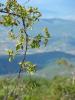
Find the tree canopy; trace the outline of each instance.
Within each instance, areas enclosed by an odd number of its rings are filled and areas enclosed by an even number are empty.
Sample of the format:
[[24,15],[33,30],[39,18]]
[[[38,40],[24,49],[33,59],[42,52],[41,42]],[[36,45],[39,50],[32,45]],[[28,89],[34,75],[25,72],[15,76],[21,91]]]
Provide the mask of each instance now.
[[[39,33],[35,36],[32,37],[29,33],[28,35],[28,30],[32,28],[33,24],[35,24],[35,22],[38,22],[41,16],[42,16],[39,10],[37,9],[39,8],[30,7],[26,7],[22,5],[21,5],[16,1],[18,0],[7,0],[5,4],[0,3],[0,24],[6,27],[10,27],[10,31],[8,32],[9,38],[10,39],[13,41],[15,41],[15,49],[13,50],[14,49],[9,49],[8,51],[9,59],[10,63],[14,58],[14,56],[19,54],[20,51],[23,51],[24,55],[23,53],[23,57],[22,61],[19,62],[20,69],[19,73],[19,77],[21,72],[22,71],[26,71],[30,73],[32,73],[36,71],[36,65],[29,61],[26,61],[26,56],[28,48],[29,49],[40,48],[41,44],[41,43],[45,45],[43,46],[46,46],[48,42],[48,40],[50,37],[49,31],[48,30],[46,26],[43,30],[44,35],[43,35],[40,33]],[[17,33],[14,31],[14,26],[18,27],[20,25],[23,27],[19,27]]]

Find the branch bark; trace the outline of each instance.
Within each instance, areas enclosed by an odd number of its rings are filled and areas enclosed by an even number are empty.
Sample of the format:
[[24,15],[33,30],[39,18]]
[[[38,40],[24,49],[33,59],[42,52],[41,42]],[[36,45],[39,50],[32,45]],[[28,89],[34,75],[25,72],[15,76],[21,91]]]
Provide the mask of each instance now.
[[[28,47],[27,49],[28,43],[28,35],[26,29],[25,21],[23,17],[22,19],[23,27],[24,27],[25,39],[25,49],[24,56],[22,62],[23,63],[26,59],[26,55],[27,51]],[[19,76],[18,76],[20,79],[20,73],[21,75],[22,68],[20,68],[19,72]]]
[[21,16],[17,14],[16,13],[4,11],[3,9],[0,9],[0,13],[3,13],[16,16],[19,17]]

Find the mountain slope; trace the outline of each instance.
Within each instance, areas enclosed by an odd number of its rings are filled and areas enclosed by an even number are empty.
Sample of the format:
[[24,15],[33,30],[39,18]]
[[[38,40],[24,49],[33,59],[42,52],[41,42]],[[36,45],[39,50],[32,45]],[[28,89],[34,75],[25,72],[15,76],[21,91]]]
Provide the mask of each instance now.
[[[45,53],[41,53],[35,54],[27,55],[27,59],[28,61],[32,61],[33,63],[37,64],[38,67],[37,68],[38,71],[36,72],[41,74],[40,75],[42,75],[42,73],[47,72],[45,73],[49,73],[46,75],[50,75],[48,74],[52,71],[57,71],[55,72],[57,75],[58,69],[62,71],[63,70],[64,72],[65,69],[64,68],[59,66],[60,65],[57,65],[56,61],[63,58],[64,59],[66,59],[74,65],[75,57],[74,55],[67,54],[62,52],[47,52]],[[19,69],[18,62],[21,61],[22,56],[18,56],[13,60],[15,61],[10,62],[12,63],[8,62],[8,57],[6,56],[0,56],[0,75],[4,74],[8,74],[17,73]]]

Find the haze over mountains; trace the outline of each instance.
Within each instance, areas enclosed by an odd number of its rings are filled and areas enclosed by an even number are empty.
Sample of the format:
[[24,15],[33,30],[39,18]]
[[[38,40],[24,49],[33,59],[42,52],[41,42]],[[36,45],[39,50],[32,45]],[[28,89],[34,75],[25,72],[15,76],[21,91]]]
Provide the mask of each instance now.
[[[40,19],[40,21],[34,25],[33,24],[32,31],[31,29],[28,33],[32,35],[35,35],[41,32],[42,34],[41,29],[42,31],[43,27],[48,27],[49,31],[51,34],[51,38],[49,42],[47,47],[42,49],[42,48],[38,50],[37,48],[37,50],[33,50],[32,52],[30,50],[30,53],[45,52],[50,51],[56,51],[54,50],[59,51],[61,51],[70,53],[75,54],[75,44],[74,46],[75,42],[75,34],[74,36],[75,32],[75,21],[71,20],[60,19],[54,18],[52,19]],[[0,26],[1,27],[0,30],[0,47],[1,45],[0,50],[0,54],[4,54],[5,50],[9,48],[12,48],[12,44],[14,47],[14,43],[9,41],[8,38],[7,32],[9,29],[10,28],[5,28],[2,26]],[[16,30],[18,30],[17,28]]]

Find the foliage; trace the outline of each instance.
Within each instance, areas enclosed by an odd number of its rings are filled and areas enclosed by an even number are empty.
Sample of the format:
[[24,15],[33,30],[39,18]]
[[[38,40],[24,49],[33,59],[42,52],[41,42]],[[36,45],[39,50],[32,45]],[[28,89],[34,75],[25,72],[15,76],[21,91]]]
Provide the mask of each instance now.
[[72,68],[75,66],[69,61],[66,60],[68,59],[62,59],[64,58],[57,60],[56,62],[60,67],[61,65]]
[[[38,9],[39,8],[28,7],[24,7],[26,6],[21,5],[16,1],[18,0],[7,0],[5,4],[1,4],[0,2],[0,13],[1,11],[0,15],[1,19],[0,17],[0,24],[6,26],[4,27],[9,27],[11,28],[8,33],[10,39],[15,42],[15,49],[11,50],[13,49],[8,50],[7,52],[9,56],[9,61],[11,62],[14,58],[14,56],[22,52],[23,52],[24,55],[22,60],[20,64],[19,63],[20,67],[19,75],[21,71],[26,71],[30,73],[35,72],[36,69],[35,68],[36,66],[30,62],[26,62],[26,56],[28,49],[40,48],[40,47],[43,42],[44,46],[46,46],[48,42],[48,40],[50,37],[50,36],[49,32],[47,28],[44,28],[43,31],[45,34],[43,35],[40,33],[36,35],[38,36],[32,37],[31,34],[28,34],[28,30],[30,30],[35,22],[38,22],[41,16],[41,14]],[[18,27],[18,29],[17,33],[15,33],[14,29],[14,25],[16,27]],[[19,27],[20,25],[23,27]]]
[[72,82],[72,78],[65,77],[59,76],[61,77],[54,77],[56,78],[49,80],[48,78],[48,80],[43,78],[33,77],[30,78],[30,77],[23,78],[23,76],[20,80],[16,81],[18,80],[15,78],[12,79],[12,77],[10,78],[6,78],[0,79],[0,100],[4,100],[4,99],[8,94],[8,99],[6,100],[16,100],[16,99],[20,100],[18,99],[23,100],[75,100],[75,82],[73,85]]
[[[38,33],[35,37],[34,34],[32,38],[31,34],[28,34],[28,30],[30,30],[35,22],[38,22],[41,16],[41,14],[38,9],[39,8],[28,7],[24,7],[26,6],[21,5],[16,1],[18,0],[7,0],[5,4],[1,4],[0,2],[0,24],[4,26],[5,27],[10,27],[10,29],[8,33],[8,36],[11,42],[12,40],[15,44],[15,45],[14,49],[9,49],[7,52],[7,53],[9,56],[9,62],[11,62],[14,58],[17,55],[22,52],[23,52],[23,59],[19,62],[18,63],[20,67],[18,78],[19,79],[14,80],[14,81],[11,79],[5,79],[0,82],[0,100],[29,100],[34,99],[32,100],[36,100],[39,98],[34,97],[34,94],[32,94],[32,90],[35,94],[38,92],[36,88],[37,86],[39,89],[40,85],[41,84],[36,81],[37,80],[33,80],[32,81],[31,76],[36,70],[36,66],[38,65],[31,63],[33,62],[26,61],[26,56],[28,49],[33,49],[42,47],[41,46],[41,44],[45,44],[43,45],[46,46],[50,37],[50,36],[49,32],[47,28],[44,28],[43,31],[44,35],[43,35],[40,33]],[[29,73],[30,75],[30,79],[29,81],[25,81],[21,78],[20,73],[23,71],[25,71]],[[15,28],[13,27],[18,28],[17,32],[13,29]],[[32,98],[33,97],[35,98]]]
[[[1,4],[0,2],[0,24],[6,27],[10,27],[11,28],[9,32],[8,33],[10,39],[15,42],[15,49],[13,50],[11,49],[7,51],[7,52],[9,56],[9,62],[11,62],[14,58],[15,55],[19,54],[19,53],[21,49],[24,53],[23,58],[21,62],[19,62],[20,69],[19,74],[20,76],[21,71],[28,71],[26,72],[30,73],[30,77],[26,79],[27,78],[12,78],[14,77],[9,78],[5,78],[0,80],[0,100],[75,100],[75,86],[74,79],[70,78],[56,77],[52,80],[41,79],[34,77],[36,78],[32,78],[31,75],[32,74],[36,71],[36,65],[31,62],[27,61],[26,62],[26,58],[27,50],[29,49],[40,48],[42,42],[43,43],[45,47],[46,46],[50,37],[51,37],[47,28],[45,28],[43,29],[44,35],[43,35],[40,33],[33,37],[32,38],[31,34],[28,34],[28,30],[30,30],[35,22],[38,22],[40,17],[41,17],[41,13],[39,12],[38,8],[28,7],[28,8],[21,5],[16,1],[18,0],[7,0],[5,4]],[[65,64],[63,65],[68,65],[68,63],[66,60],[62,60],[57,63],[60,65]],[[19,25],[23,26],[18,28],[18,32],[16,34],[14,30],[14,26],[16,27],[21,26]],[[72,82],[73,80],[73,84]]]

